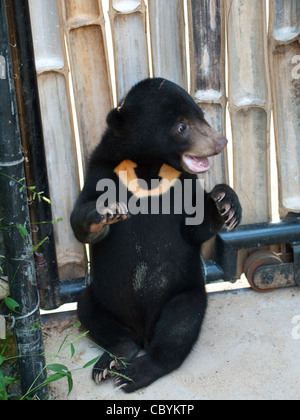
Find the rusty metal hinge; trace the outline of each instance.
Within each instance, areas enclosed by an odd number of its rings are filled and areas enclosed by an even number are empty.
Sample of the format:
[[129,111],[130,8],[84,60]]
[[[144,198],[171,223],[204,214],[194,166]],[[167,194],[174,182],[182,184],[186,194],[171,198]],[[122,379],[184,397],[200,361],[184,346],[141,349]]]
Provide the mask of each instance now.
[[48,273],[48,268],[47,263],[44,257],[44,254],[40,253],[35,253],[35,262],[36,276],[38,288],[40,290],[46,290],[49,288]]

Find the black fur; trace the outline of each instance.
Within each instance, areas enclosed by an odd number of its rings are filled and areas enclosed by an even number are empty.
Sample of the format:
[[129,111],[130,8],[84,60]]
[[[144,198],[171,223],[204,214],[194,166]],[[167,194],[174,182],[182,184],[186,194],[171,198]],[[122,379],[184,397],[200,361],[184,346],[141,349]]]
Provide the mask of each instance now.
[[[196,148],[200,157],[217,154],[224,145],[222,135],[204,142],[197,137],[199,130],[211,130],[206,122],[202,111],[188,94],[178,86],[162,79],[147,79],[133,88],[117,109],[112,110],[107,117],[108,128],[91,158],[84,188],[79,197],[71,217],[71,223],[77,238],[83,242],[92,243],[91,266],[92,284],[83,292],[78,305],[79,319],[98,343],[107,351],[94,366],[93,375],[97,382],[109,375],[108,370],[120,369],[123,376],[117,378],[116,385],[122,385],[127,392],[132,392],[148,385],[158,378],[179,367],[190,352],[199,335],[207,304],[199,252],[200,245],[215,235],[229,218],[228,225],[235,227],[241,220],[241,208],[237,197],[231,188],[225,185],[218,186],[209,194],[205,193],[205,212],[203,224],[196,226],[186,226],[186,214],[174,214],[174,207],[169,215],[159,214],[146,214],[128,215],[124,206],[115,206],[113,212],[97,213],[96,202],[99,196],[96,187],[98,181],[105,178],[114,180],[117,186],[119,181],[114,169],[124,160],[131,160],[137,164],[136,173],[138,178],[147,180],[148,186],[151,179],[158,179],[161,166],[167,164],[181,173],[180,180],[193,179],[196,186],[196,175],[187,172],[182,163],[182,155]],[[188,122],[188,130],[182,134],[176,130],[181,122]],[[136,357],[140,349],[146,349],[146,354]],[[122,358],[122,363],[116,361],[115,357]],[[91,232],[91,225],[96,228]]]

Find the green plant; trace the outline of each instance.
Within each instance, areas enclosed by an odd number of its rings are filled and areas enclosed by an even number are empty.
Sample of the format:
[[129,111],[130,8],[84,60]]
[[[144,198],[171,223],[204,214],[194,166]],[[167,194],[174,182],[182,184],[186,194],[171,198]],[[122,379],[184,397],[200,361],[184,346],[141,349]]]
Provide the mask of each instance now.
[[[100,355],[86,363],[82,367],[71,370],[65,365],[57,362],[57,358],[59,360],[66,349],[70,348],[70,358],[72,359],[76,352],[74,344],[77,341],[84,338],[89,341],[87,338],[88,331],[82,333],[69,341],[68,340],[72,334],[73,330],[80,327],[80,322],[77,322],[65,336],[56,353],[52,355],[43,354],[42,356],[46,357],[47,363],[35,380],[24,395],[9,394],[9,389],[11,385],[19,383],[18,379],[12,376],[6,376],[2,367],[3,367],[13,360],[17,360],[22,355],[5,356],[5,352],[10,344],[12,337],[7,337],[5,341],[2,345],[2,351],[0,343],[0,400],[16,399],[21,400],[34,400],[38,398],[30,396],[35,394],[37,390],[46,385],[60,380],[66,377],[68,385],[68,395],[70,394],[73,388],[73,372],[85,369],[91,366],[97,362],[101,356]],[[111,357],[116,361],[116,365],[126,367],[128,364],[122,359],[110,354]],[[54,373],[49,374],[45,381],[37,385],[39,377],[43,374],[44,370]],[[119,372],[110,369],[109,373],[124,377],[129,380],[129,378]]]
[[[11,387],[20,383],[15,373],[11,374],[10,363],[24,356],[15,354],[14,337],[13,331],[9,332],[4,340],[0,340],[0,400],[17,399],[21,400],[34,399],[38,398],[32,397],[38,389],[53,382],[66,378],[68,383],[68,393],[72,392],[73,384],[72,372],[87,368],[96,363],[101,356],[96,357],[87,363],[82,367],[71,371],[67,366],[60,363],[54,363],[69,346],[71,358],[76,354],[74,343],[80,339],[85,338],[88,332],[85,332],[79,335],[74,339],[68,342],[68,340],[74,329],[79,327],[81,323],[77,322],[63,340],[57,351],[54,355],[48,356],[44,354],[40,355],[49,360],[24,395],[9,392]],[[25,188],[31,192],[33,200],[38,199],[39,201],[43,200],[50,204],[50,200],[43,195],[43,192],[36,192],[36,187],[27,187],[24,183],[24,178],[17,180],[0,172],[0,176],[4,176],[20,185],[20,193]],[[17,225],[3,226],[3,219],[0,219],[0,232],[6,229],[17,229],[25,242],[28,238],[30,234],[29,226],[19,224]],[[3,304],[11,315],[18,314],[19,303],[10,297],[6,297],[0,304],[0,310]],[[32,248],[28,256],[21,261],[10,283],[12,283],[18,271],[25,260],[35,252],[43,243],[50,239],[46,237],[38,244]],[[122,359],[110,354],[111,357],[116,361],[116,365],[126,367],[126,363]],[[46,369],[52,373],[39,385],[38,380]],[[5,260],[5,256],[0,254],[0,275],[3,274],[3,264]],[[58,223],[63,220],[61,218],[48,222],[33,223],[35,224],[52,223]],[[41,328],[41,325],[32,325],[31,328]],[[113,374],[123,375],[114,371],[108,371]]]
[[11,364],[10,361],[16,361],[7,355],[15,353],[15,348],[14,337],[12,333],[8,333],[5,340],[0,340],[0,400],[6,400],[15,398],[15,395],[10,392],[12,385],[20,383],[19,381],[15,376],[15,364]]

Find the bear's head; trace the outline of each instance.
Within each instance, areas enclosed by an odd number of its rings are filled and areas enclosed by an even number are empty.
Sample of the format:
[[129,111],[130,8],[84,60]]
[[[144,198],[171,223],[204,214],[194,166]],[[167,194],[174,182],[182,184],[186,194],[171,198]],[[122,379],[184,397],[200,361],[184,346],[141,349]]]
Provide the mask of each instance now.
[[204,173],[211,167],[207,158],[219,154],[227,144],[227,139],[211,127],[206,121],[201,109],[187,92],[179,86],[167,80],[160,78],[145,79],[133,87],[125,98],[120,102],[119,106],[111,111],[107,117],[107,123],[110,131],[113,135],[123,158],[139,162],[163,161],[179,171],[184,171],[192,173]]

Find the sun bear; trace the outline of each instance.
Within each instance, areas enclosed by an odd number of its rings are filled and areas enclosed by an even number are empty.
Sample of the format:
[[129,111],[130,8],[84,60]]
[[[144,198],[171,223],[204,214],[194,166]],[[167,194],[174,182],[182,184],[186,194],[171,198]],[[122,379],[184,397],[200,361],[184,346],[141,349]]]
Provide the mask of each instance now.
[[[227,140],[208,124],[201,109],[187,92],[172,82],[159,78],[151,78],[138,83],[107,117],[107,128],[99,144],[90,159],[84,187],[75,205],[71,218],[71,224],[76,237],[82,242],[91,244],[91,283],[81,295],[78,304],[78,315],[81,322],[89,331],[94,340],[106,350],[94,366],[93,377],[97,384],[118,370],[122,376],[116,376],[115,383],[127,392],[133,392],[150,384],[162,376],[178,368],[189,354],[199,335],[207,304],[203,272],[199,249],[201,244],[214,236],[224,225],[233,230],[241,221],[242,210],[237,195],[228,185],[218,185],[209,194],[202,189],[197,174],[210,170],[209,157],[219,154],[227,146]],[[146,351],[143,355],[139,355],[140,350]]]

